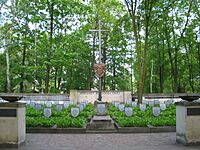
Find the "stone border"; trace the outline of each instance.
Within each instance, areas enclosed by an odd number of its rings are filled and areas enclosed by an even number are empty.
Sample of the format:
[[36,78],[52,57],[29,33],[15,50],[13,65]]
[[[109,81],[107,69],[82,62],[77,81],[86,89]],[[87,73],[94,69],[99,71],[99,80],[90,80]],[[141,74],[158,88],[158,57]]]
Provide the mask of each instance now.
[[58,134],[65,133],[75,133],[79,134],[82,133],[86,133],[86,128],[52,128],[36,127],[29,127],[27,128],[26,129],[26,133],[60,133]]
[[30,127],[26,128],[26,133],[62,133],[66,134],[67,133],[74,134],[91,133],[152,133],[169,132],[176,132],[176,128],[175,126],[171,126],[155,127],[119,127],[117,124],[116,126],[117,130],[115,131],[97,131],[93,131],[91,132],[85,128],[46,128],[34,127]]

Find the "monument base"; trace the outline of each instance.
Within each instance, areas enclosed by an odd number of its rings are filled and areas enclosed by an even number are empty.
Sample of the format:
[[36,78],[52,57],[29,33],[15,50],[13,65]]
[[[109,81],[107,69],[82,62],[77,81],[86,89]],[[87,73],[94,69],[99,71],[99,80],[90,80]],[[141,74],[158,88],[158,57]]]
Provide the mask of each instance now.
[[98,132],[98,131],[102,132],[106,132],[110,131],[111,132],[115,132],[117,131],[115,125],[114,121],[113,120],[110,116],[94,116],[90,121],[88,125],[87,126],[87,132],[93,131]]
[[176,103],[176,142],[185,145],[200,145],[200,103],[198,102],[186,102],[182,101]]
[[12,102],[14,103],[0,103],[0,147],[18,147],[25,142],[25,104],[16,102]]

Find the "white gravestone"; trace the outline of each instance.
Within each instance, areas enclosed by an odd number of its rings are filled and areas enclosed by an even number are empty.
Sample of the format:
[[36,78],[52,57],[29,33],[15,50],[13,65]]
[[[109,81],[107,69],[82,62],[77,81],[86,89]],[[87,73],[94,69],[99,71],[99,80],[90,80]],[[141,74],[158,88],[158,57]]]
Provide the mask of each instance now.
[[131,105],[132,103],[132,101],[131,100],[127,100],[126,103],[126,104]]
[[154,105],[154,101],[149,101],[149,103],[148,103],[150,107],[153,107]]
[[132,107],[135,107],[133,108],[137,107],[137,102],[132,102]]
[[52,108],[44,108],[44,109],[43,113],[45,117],[49,118],[50,117],[52,112],[51,109]]
[[42,105],[40,104],[36,104],[35,106],[36,110],[41,110],[42,109]]
[[119,104],[118,107],[119,110],[123,112],[125,107],[125,105],[123,104]]
[[147,104],[147,101],[146,100],[142,100],[142,104]]
[[160,112],[160,107],[153,107],[152,112],[153,110],[153,115],[157,117],[158,115],[159,117],[161,110]]
[[52,103],[51,102],[47,102],[46,105],[47,108],[51,108],[52,107]]
[[105,114],[106,110],[106,104],[97,104],[97,112],[101,114]]
[[74,103],[75,102],[71,100],[69,101],[70,105],[73,105]]
[[30,102],[30,106],[33,107],[35,107],[36,102],[35,104],[35,102]]
[[59,101],[54,101],[54,105],[60,104],[59,103]]
[[82,111],[84,108],[84,104],[82,103],[80,103],[79,106],[80,111]]
[[160,103],[160,101],[158,100],[154,100],[154,104],[157,105],[161,104]]
[[70,102],[64,102],[63,106],[64,104],[64,108],[68,108],[70,104],[68,103]]
[[58,111],[62,111],[62,104],[57,104],[56,107],[57,112]]
[[143,111],[143,113],[146,109],[146,104],[140,104],[139,106],[141,111]]
[[133,113],[133,108],[131,107],[125,107],[125,114],[127,117],[131,117]]
[[75,118],[76,116],[77,118],[80,112],[79,108],[77,107],[73,107],[75,108],[71,108],[71,113],[72,117],[74,117]]
[[118,108],[118,105],[121,103],[119,101],[115,101],[115,107]]
[[161,105],[160,103],[160,108],[163,112],[166,108],[166,104],[162,103]]
[[167,100],[166,102],[165,100],[166,107],[170,106],[170,102]]

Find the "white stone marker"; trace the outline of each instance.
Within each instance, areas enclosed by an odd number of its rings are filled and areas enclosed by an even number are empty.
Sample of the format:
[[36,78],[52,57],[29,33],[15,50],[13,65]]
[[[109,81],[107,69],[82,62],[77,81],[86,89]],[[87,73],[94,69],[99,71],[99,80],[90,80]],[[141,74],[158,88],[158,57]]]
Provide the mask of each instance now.
[[154,104],[157,105],[161,104],[160,103],[160,101],[158,100],[154,100]]
[[131,117],[133,113],[133,108],[131,107],[125,107],[125,114],[127,117]]
[[56,107],[57,112],[58,111],[62,111],[62,104],[57,104]]
[[73,107],[75,108],[71,108],[71,114],[73,118],[74,116],[74,118],[78,116],[80,112],[79,108],[77,107]]
[[160,108],[163,112],[166,108],[166,104],[165,103],[162,103],[160,104]]
[[149,101],[148,103],[150,107],[153,107],[154,105],[154,101]]
[[141,111],[143,111],[143,113],[146,109],[146,104],[140,104],[139,106]]
[[36,110],[41,110],[42,109],[42,105],[40,104],[36,104],[35,106]]
[[153,107],[152,111],[154,116],[157,116],[155,117],[159,116],[161,111],[160,112],[160,107]]
[[132,102],[132,106],[133,108],[137,107],[137,102]]
[[104,114],[106,111],[106,104],[102,103],[104,104],[97,104],[97,112],[101,114]]
[[64,108],[68,108],[70,104],[68,103],[70,102],[64,102],[63,106],[64,104]]
[[51,108],[52,107],[52,103],[51,102],[47,102],[46,105],[47,108]]
[[33,107],[35,107],[36,102],[35,104],[35,102],[30,102],[30,106]]
[[119,103],[118,108],[120,111],[124,111],[125,105],[124,104],[120,104]]
[[44,109],[43,113],[45,117],[49,118],[51,116],[52,112],[51,108],[44,108]]
[[115,107],[118,108],[118,105],[121,103],[119,101],[115,101]]

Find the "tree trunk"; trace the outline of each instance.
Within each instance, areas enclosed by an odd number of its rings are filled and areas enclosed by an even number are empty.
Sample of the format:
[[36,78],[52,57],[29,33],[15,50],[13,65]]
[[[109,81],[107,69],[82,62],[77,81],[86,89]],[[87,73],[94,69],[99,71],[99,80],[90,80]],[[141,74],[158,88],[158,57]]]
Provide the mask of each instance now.
[[21,77],[22,81],[20,83],[20,93],[23,93],[24,91],[24,83],[23,85],[24,77],[24,68],[25,64],[26,52],[26,48],[25,44],[23,49],[23,53],[22,57],[23,55],[22,59],[22,63],[23,71],[21,73]]
[[54,20],[53,16],[54,8],[54,4],[55,3],[51,2],[51,6],[49,7],[50,17],[51,18],[50,21],[50,40],[49,38],[50,44],[49,49],[47,49],[47,59],[46,70],[46,74],[45,89],[45,93],[48,93],[49,91],[49,82],[50,78],[49,80],[50,74],[49,76],[50,72],[50,65],[51,57],[52,43],[53,27],[53,18]]
[[7,42],[6,45],[6,71],[7,85],[7,92],[10,93],[11,91],[10,75],[10,66],[9,53],[9,47]]

